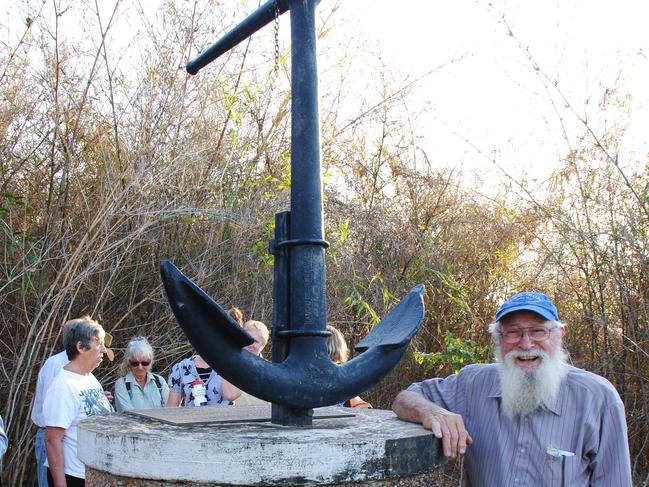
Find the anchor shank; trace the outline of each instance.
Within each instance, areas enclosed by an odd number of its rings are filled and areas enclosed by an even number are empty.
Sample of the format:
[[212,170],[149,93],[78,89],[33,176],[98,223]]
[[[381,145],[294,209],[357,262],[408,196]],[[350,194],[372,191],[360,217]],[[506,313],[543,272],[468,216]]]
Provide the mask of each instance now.
[[[201,69],[238,44],[275,19],[275,0],[269,0],[250,15],[234,28],[227,33],[218,41],[192,60],[187,63],[186,67],[188,74],[195,75]],[[276,0],[280,15],[288,10],[288,0]]]
[[272,361],[275,363],[280,363],[284,361],[288,355],[288,340],[281,338],[277,333],[288,329],[289,317],[289,293],[288,250],[279,248],[278,244],[289,239],[289,232],[290,212],[285,211],[275,214],[275,238],[270,244],[270,253],[274,255],[273,278],[273,308],[272,337]]
[[[291,200],[290,238],[296,240],[323,240],[322,179],[321,172],[317,66],[316,55],[315,0],[290,0],[292,44],[292,85]],[[324,246],[312,243],[307,243],[290,248],[290,329],[326,330],[325,278],[324,267]],[[305,346],[312,351],[313,347],[312,340],[322,341],[322,338],[309,337],[296,340],[291,346]]]
[[[323,241],[322,177],[321,172],[316,33],[315,18],[316,0],[290,0],[292,45],[291,49],[292,63],[292,75],[291,208],[290,239]],[[325,273],[324,246],[314,243],[294,246],[290,252],[290,329],[326,331]],[[304,357],[319,351],[326,351],[325,338],[319,335],[292,339],[291,350],[304,350]]]

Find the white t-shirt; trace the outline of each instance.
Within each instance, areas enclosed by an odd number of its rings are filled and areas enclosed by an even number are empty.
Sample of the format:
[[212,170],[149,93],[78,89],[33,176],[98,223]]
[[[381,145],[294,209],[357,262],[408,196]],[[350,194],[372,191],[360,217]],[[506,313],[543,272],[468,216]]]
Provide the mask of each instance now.
[[63,351],[50,357],[45,361],[38,374],[35,396],[31,416],[32,421],[40,428],[45,426],[43,415],[43,402],[47,391],[51,385],[54,379],[65,365],[69,362],[66,352]]
[[[62,440],[64,456],[64,469],[66,474],[79,478],[85,478],[85,466],[77,456],[77,426],[80,421],[90,416],[105,414],[112,412],[112,408],[104,393],[102,386],[92,374],[82,375],[62,369],[52,383],[46,394],[43,406],[43,415],[46,426],[64,428],[65,432]],[[50,466],[46,461],[46,466]]]

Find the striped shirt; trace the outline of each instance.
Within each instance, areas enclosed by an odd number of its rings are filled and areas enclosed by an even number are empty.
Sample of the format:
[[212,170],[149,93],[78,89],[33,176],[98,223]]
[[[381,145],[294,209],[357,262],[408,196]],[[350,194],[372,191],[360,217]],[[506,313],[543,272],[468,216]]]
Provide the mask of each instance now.
[[[466,486],[504,487],[509,486],[605,486],[627,487],[632,485],[627,430],[623,403],[612,384],[598,375],[570,366],[554,403],[523,417],[510,418],[501,409],[501,390],[498,370],[499,364],[466,366],[459,373],[443,379],[431,379],[411,385],[408,390],[420,393],[439,406],[461,415],[474,443],[467,448],[464,462]],[[562,470],[562,458],[548,454],[548,448],[555,448],[576,454],[564,457],[565,465]]]

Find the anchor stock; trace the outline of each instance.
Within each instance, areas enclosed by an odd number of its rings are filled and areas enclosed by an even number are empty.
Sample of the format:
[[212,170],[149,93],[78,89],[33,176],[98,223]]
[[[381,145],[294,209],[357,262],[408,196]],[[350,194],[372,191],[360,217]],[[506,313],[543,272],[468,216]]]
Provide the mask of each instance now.
[[280,15],[284,13],[288,10],[288,0],[269,0],[250,15],[235,28],[226,34],[216,43],[211,46],[194,59],[186,64],[187,73],[194,75],[201,69],[221,55],[228,51],[269,23],[274,20],[276,4]]

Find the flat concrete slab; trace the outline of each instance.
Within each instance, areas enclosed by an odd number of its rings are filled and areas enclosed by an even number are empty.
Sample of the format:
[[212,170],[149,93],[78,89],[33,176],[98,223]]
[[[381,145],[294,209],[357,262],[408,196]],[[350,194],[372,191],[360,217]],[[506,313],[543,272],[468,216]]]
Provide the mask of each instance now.
[[[160,408],[129,411],[125,413],[155,420],[174,425],[200,425],[226,423],[257,422],[271,422],[271,404],[263,405],[231,407],[227,406],[206,406],[198,408],[194,407]],[[354,417],[353,410],[346,408],[328,407],[314,409],[313,421],[330,418]]]
[[[171,424],[144,416],[125,413],[91,417],[81,422],[78,431],[79,455],[82,461],[93,470],[131,479],[146,479],[184,483],[204,483],[208,485],[320,485],[393,479],[429,473],[445,462],[438,440],[428,431],[418,425],[401,421],[389,410],[353,410],[354,416],[321,418],[308,427],[288,427],[260,421],[180,425]],[[340,408],[341,412],[353,413],[345,408]]]

